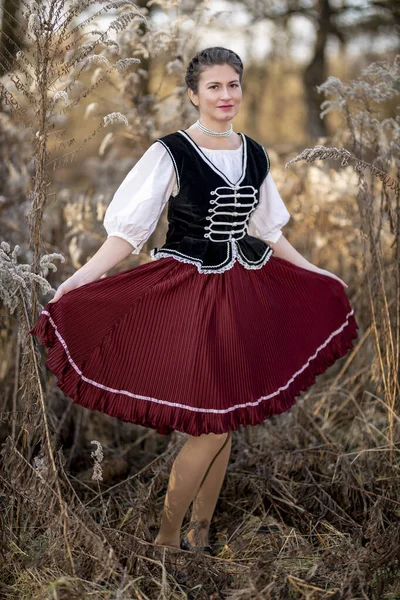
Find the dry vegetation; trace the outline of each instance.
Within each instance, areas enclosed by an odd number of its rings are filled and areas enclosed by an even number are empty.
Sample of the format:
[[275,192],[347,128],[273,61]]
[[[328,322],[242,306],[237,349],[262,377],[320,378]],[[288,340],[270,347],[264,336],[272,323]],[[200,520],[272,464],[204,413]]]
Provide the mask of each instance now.
[[[92,17],[93,31],[82,29],[89,0],[66,5],[62,0],[24,4],[29,44],[0,83],[1,222],[0,283],[2,326],[0,352],[1,419],[0,508],[0,597],[15,600],[113,600],[183,598],[246,600],[275,599],[339,600],[400,599],[400,447],[399,440],[400,224],[400,123],[398,113],[400,58],[372,63],[356,80],[346,83],[331,77],[320,87],[327,98],[322,108],[342,119],[334,137],[288,161],[269,148],[274,167],[274,178],[293,218],[285,233],[295,247],[317,265],[334,271],[348,283],[348,294],[361,329],[355,348],[318,380],[291,410],[256,427],[235,432],[231,460],[212,527],[211,542],[220,550],[214,558],[186,552],[183,561],[189,577],[183,587],[166,574],[162,550],[153,546],[170,468],[184,436],[176,431],[169,437],[76,406],[62,394],[44,366],[45,352],[28,333],[54,286],[85,262],[105,238],[101,220],[114,188],[152,139],[194,118],[183,98],[180,49],[188,59],[196,42],[193,32],[184,28],[185,18],[177,14],[169,30],[158,30],[130,0],[96,3],[102,14],[117,10],[108,27],[118,35],[113,42]],[[138,259],[131,258],[118,269],[149,259],[145,251],[163,239],[166,215]],[[149,88],[150,57],[162,64],[170,79]],[[199,23],[205,17],[200,9],[195,16]],[[62,271],[54,262],[65,261]]]

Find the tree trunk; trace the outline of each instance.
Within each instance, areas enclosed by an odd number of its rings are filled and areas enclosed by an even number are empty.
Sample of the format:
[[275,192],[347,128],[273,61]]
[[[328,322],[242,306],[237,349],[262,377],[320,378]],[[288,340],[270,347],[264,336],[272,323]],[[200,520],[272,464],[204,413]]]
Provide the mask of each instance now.
[[319,13],[318,18],[317,34],[314,49],[314,55],[311,61],[303,73],[303,78],[307,107],[307,130],[311,140],[327,135],[327,129],[324,121],[320,119],[320,104],[323,100],[316,90],[316,86],[322,84],[327,77],[326,52],[326,47],[328,38],[328,34],[331,28],[330,20],[332,11],[328,0],[318,0],[316,7]]
[[0,33],[0,76],[3,76],[12,69],[12,60],[15,56],[18,49],[22,50],[21,42],[22,38],[20,24],[17,20],[17,15],[19,12],[20,4],[20,0],[3,0],[3,9]]

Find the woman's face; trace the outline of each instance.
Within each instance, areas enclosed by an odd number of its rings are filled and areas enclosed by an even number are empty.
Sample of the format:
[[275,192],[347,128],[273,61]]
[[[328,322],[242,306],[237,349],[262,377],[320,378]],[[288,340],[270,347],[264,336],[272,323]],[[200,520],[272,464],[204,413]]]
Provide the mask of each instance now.
[[188,94],[193,103],[199,107],[200,119],[202,118],[207,121],[229,121],[235,117],[239,110],[242,96],[242,90],[238,74],[233,67],[227,64],[215,65],[205,68],[199,76],[198,93],[196,94],[189,88]]

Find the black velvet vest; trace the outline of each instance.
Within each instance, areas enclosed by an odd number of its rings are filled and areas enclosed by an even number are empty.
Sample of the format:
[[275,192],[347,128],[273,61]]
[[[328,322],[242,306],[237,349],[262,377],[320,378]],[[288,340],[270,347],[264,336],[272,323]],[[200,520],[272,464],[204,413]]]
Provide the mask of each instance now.
[[172,160],[176,174],[178,193],[174,196],[170,196],[168,203],[168,228],[165,244],[159,248],[154,248],[149,252],[153,260],[163,257],[172,257],[183,262],[195,264],[200,273],[221,273],[232,267],[237,259],[247,270],[261,268],[273,254],[272,248],[263,240],[247,234],[247,224],[249,219],[259,202],[259,189],[270,168],[269,158],[263,147],[247,135],[240,133],[243,145],[242,160],[242,174],[238,182],[231,182],[208,158],[186,132],[180,130],[155,140],[164,145]]

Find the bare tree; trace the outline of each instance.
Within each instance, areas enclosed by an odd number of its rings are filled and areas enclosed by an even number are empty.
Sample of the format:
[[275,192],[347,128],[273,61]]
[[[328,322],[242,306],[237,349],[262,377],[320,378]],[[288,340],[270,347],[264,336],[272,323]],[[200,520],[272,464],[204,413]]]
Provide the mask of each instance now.
[[328,77],[326,51],[329,38],[336,38],[342,47],[357,35],[371,34],[394,35],[399,32],[400,18],[400,3],[396,0],[381,1],[377,0],[368,0],[362,5],[355,0],[315,0],[311,3],[307,3],[297,0],[285,0],[278,4],[270,0],[241,0],[240,4],[251,14],[253,22],[265,19],[270,20],[278,26],[287,28],[293,17],[302,16],[309,20],[314,26],[316,33],[312,56],[310,61],[303,71],[303,80],[307,105],[308,118],[307,122],[308,132],[311,139],[327,135],[326,125],[320,118],[320,107],[321,97],[316,88]]

